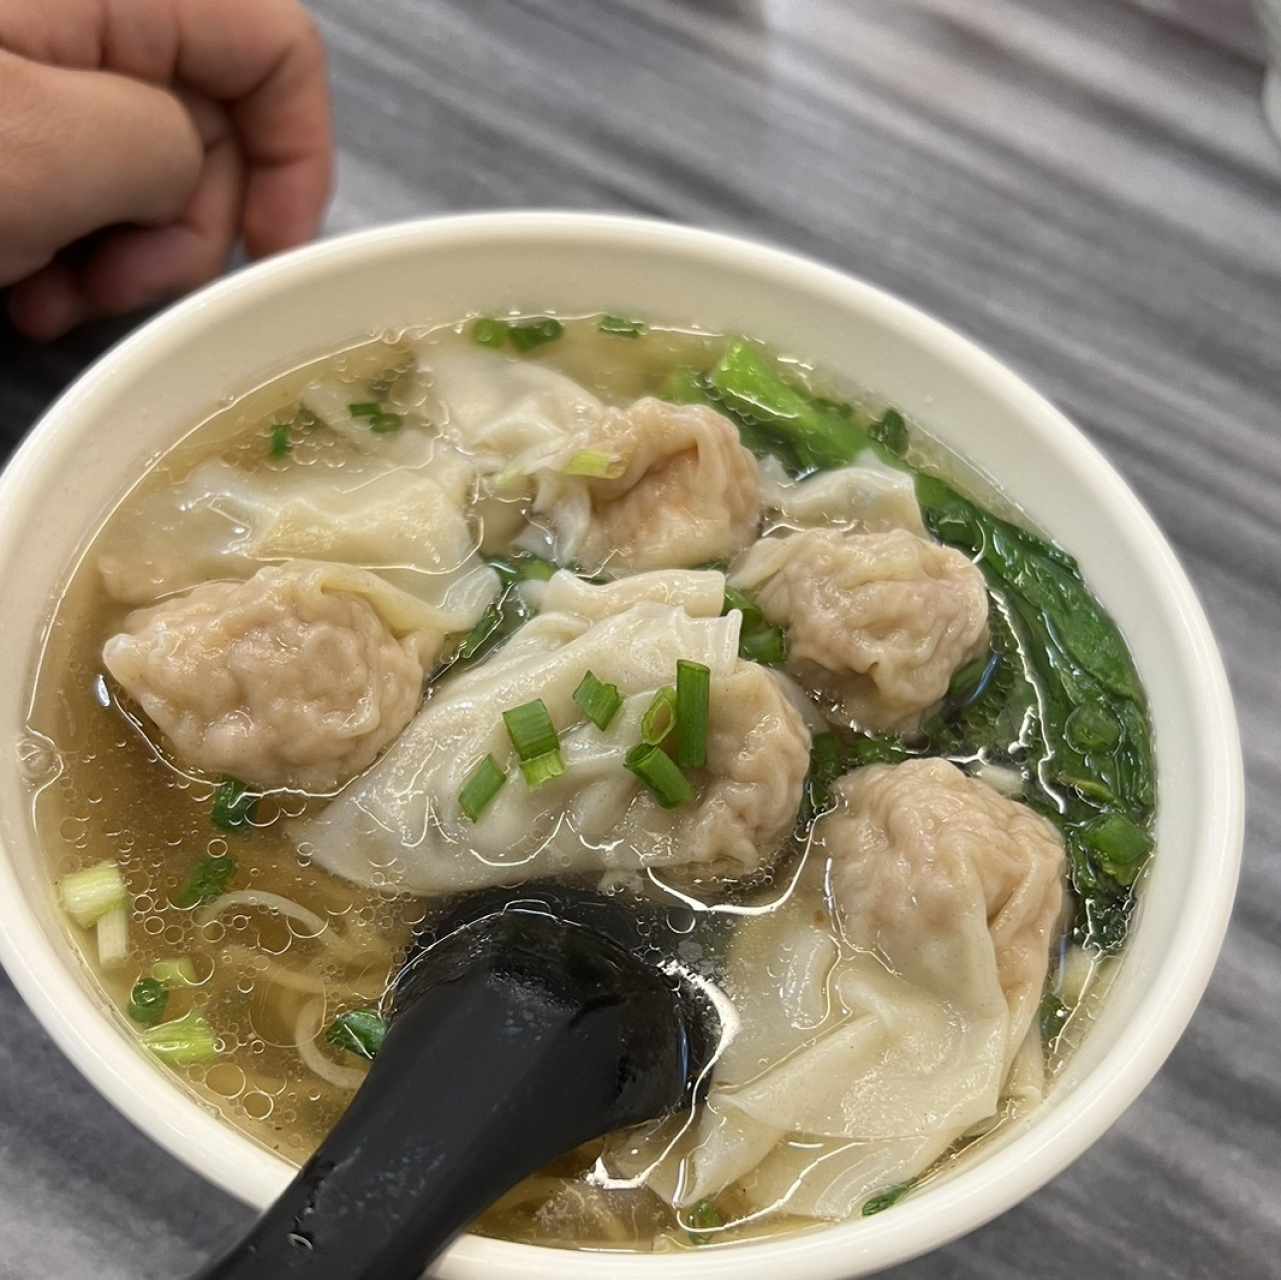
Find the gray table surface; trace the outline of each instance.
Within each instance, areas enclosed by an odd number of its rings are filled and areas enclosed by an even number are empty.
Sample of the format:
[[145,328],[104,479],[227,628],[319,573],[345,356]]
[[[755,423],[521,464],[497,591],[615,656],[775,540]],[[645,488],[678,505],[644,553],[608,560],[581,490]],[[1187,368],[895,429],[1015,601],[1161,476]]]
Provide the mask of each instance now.
[[[1281,150],[1266,133],[1257,103],[1263,50],[1244,0],[383,0],[315,5],[331,47],[342,165],[331,230],[436,212],[525,205],[624,210],[742,232],[814,254],[887,287],[979,338],[1045,390],[1100,443],[1155,512],[1197,582],[1225,650],[1240,709],[1250,790],[1246,860],[1232,932],[1205,1002],[1158,1080],[1101,1142],[1038,1195],[969,1238],[890,1273],[899,1280],[983,1277],[1260,1277],[1281,1275],[1281,928],[1281,736],[1281,431]],[[112,1113],[54,1048],[0,975],[0,1277],[169,1277],[181,1274],[247,1223],[249,1212],[179,1165]],[[11,445],[85,363],[129,326],[115,324],[37,349],[0,327],[0,444]]]

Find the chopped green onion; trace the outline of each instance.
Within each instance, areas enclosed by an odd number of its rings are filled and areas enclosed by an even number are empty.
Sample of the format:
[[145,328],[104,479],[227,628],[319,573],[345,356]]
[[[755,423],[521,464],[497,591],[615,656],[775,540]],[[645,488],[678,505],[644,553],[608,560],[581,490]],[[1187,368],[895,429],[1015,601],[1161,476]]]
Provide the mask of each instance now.
[[472,324],[472,337],[474,341],[481,345],[493,348],[499,348],[503,346],[507,337],[508,326],[502,321],[492,318],[481,317]]
[[100,916],[96,924],[96,939],[99,964],[102,969],[111,969],[123,963],[128,953],[128,928],[129,910],[127,906],[121,905]]
[[195,907],[220,896],[225,892],[237,868],[236,860],[228,854],[205,856],[196,866],[186,884],[173,899],[174,905],[183,909]]
[[648,332],[648,326],[645,322],[612,314],[604,314],[598,319],[597,328],[599,332],[615,336],[635,338],[642,336]]
[[559,745],[559,739],[546,705],[540,698],[504,712],[503,719],[516,752],[522,761],[529,761],[557,750]]
[[128,905],[127,888],[118,866],[114,861],[106,860],[84,870],[67,875],[59,881],[58,890],[63,909],[82,929],[91,927],[108,912]]
[[532,790],[555,778],[563,775],[567,771],[559,747],[543,754],[521,762],[520,767],[528,787]]
[[724,1226],[724,1219],[712,1201],[707,1198],[696,1203],[689,1213],[686,1224],[686,1230],[692,1244],[701,1246],[711,1242],[712,1237],[705,1233]]
[[692,786],[674,761],[658,746],[642,742],[628,752],[624,760],[624,766],[648,786],[662,807],[674,808],[691,800],[694,794]]
[[739,654],[745,659],[769,666],[777,666],[783,664],[787,657],[787,643],[785,630],[777,626],[764,625],[749,628],[745,626],[740,635]]
[[387,1032],[386,1022],[375,1009],[359,1009],[345,1012],[337,1016],[326,1032],[326,1040],[333,1046],[372,1061],[381,1049]]
[[626,469],[626,462],[617,456],[590,450],[585,450],[576,453],[571,457],[562,470],[563,475],[597,478],[617,479],[623,475]]
[[506,774],[488,753],[469,775],[459,794],[459,804],[462,811],[474,823],[493,800],[506,781]]
[[710,705],[710,670],[706,665],[682,659],[677,662],[676,708],[677,730],[676,760],[683,768],[700,767],[706,764]]
[[607,729],[621,707],[623,699],[616,685],[602,682],[589,669],[573,694],[573,699],[587,717],[601,730]]
[[382,413],[382,406],[379,401],[352,403],[348,405],[349,414],[353,417],[366,417],[373,418]]
[[641,740],[643,744],[655,746],[663,742],[676,726],[677,716],[677,693],[675,687],[667,686],[659,689],[641,721]]
[[889,1187],[866,1201],[862,1207],[862,1216],[871,1216],[891,1207],[906,1194],[910,1187],[911,1183],[901,1183]]
[[397,431],[401,428],[403,420],[401,415],[388,412],[383,412],[370,419],[370,428],[373,432],[383,434]]
[[152,1027],[139,1037],[142,1044],[158,1057],[172,1066],[181,1067],[210,1061],[218,1055],[218,1041],[209,1023],[201,1016],[193,1012],[179,1019]]
[[900,457],[906,453],[909,443],[909,433],[904,417],[895,409],[891,408],[886,410],[880,419],[869,428],[869,435],[891,453]]
[[545,316],[512,321],[507,324],[507,336],[512,346],[523,353],[559,338],[563,332],[563,325],[557,319]]
[[288,454],[292,447],[292,443],[288,424],[276,424],[271,428],[270,455],[277,458],[283,457]]
[[154,978],[142,978],[137,981],[132,989],[126,1012],[132,1020],[143,1026],[154,1026],[162,1020],[169,997],[169,993],[163,983]]
[[156,961],[151,967],[151,977],[169,987],[197,985],[198,979],[192,959],[184,956]]
[[232,832],[239,831],[251,823],[255,816],[259,797],[249,791],[245,783],[228,776],[218,787],[215,793],[211,813],[211,823],[223,831]]

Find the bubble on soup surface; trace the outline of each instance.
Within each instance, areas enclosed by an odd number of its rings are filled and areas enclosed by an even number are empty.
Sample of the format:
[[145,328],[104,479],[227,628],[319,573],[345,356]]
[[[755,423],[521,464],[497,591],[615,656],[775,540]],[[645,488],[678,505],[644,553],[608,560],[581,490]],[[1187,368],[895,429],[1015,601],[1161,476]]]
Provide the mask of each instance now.
[[268,1094],[256,1089],[244,1094],[241,1099],[241,1105],[246,1115],[252,1120],[261,1122],[271,1116],[275,1105],[274,1101]]

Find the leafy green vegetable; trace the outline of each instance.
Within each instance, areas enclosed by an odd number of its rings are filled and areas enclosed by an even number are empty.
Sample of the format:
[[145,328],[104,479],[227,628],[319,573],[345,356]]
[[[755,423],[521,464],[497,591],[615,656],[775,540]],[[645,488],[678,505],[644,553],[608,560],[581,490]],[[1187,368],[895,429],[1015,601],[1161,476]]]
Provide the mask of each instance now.
[[700,1246],[710,1243],[714,1237],[709,1233],[724,1226],[724,1218],[711,1200],[705,1199],[696,1203],[689,1212],[686,1222],[686,1230],[691,1243]]
[[164,984],[154,978],[142,978],[137,981],[132,989],[126,1012],[132,1020],[143,1026],[153,1026],[162,1021],[169,997],[169,993]]
[[743,616],[739,645],[740,657],[769,666],[783,665],[787,657],[787,640],[785,630],[766,621],[759,607],[749,594],[728,585],[725,589],[722,617],[737,608]]
[[648,325],[642,321],[612,314],[605,314],[600,317],[597,323],[598,332],[616,336],[633,338],[642,336],[648,332]]
[[333,1046],[371,1061],[376,1057],[384,1042],[387,1031],[386,1022],[375,1009],[366,1008],[347,1011],[337,1016],[326,1031],[326,1040]]
[[801,830],[806,829],[813,819],[832,808],[831,784],[848,772],[865,765],[882,763],[896,764],[913,756],[897,738],[853,733],[833,730],[813,736],[811,744],[810,762],[801,814]]
[[[1078,903],[1074,934],[1081,943],[1111,951],[1123,941],[1132,907],[1131,887],[1153,844],[1147,830],[1155,801],[1149,726],[1143,694],[1131,658],[1115,625],[1085,586],[1073,559],[1051,543],[978,507],[937,477],[919,475],[915,485],[926,525],[940,540],[974,555],[994,594],[1005,604],[1011,631],[1018,633],[1035,679],[1036,708],[1026,707],[1024,745],[1037,748],[1039,796],[1027,798],[1064,827],[1068,845],[1070,872]],[[1021,699],[1016,687],[1008,696]]]
[[272,426],[269,452],[272,457],[279,458],[286,456],[292,448],[292,443],[289,425],[284,423],[278,423]]
[[560,321],[548,316],[542,316],[516,320],[507,322],[507,339],[517,351],[524,353],[557,339],[563,334],[563,326]]
[[891,1207],[899,1201],[911,1187],[911,1183],[899,1183],[891,1186],[864,1202],[861,1212],[861,1216],[872,1216]]
[[229,832],[238,832],[251,823],[256,815],[259,796],[249,792],[246,784],[234,778],[227,777],[219,785],[214,795],[210,821],[221,830]]
[[462,641],[451,659],[433,674],[433,680],[454,666],[467,666],[479,661],[497,648],[533,615],[516,586],[521,581],[548,580],[557,570],[557,566],[532,554],[518,553],[504,558],[491,558],[488,562],[498,575],[501,585],[500,594]]
[[900,457],[906,453],[910,440],[909,431],[903,416],[895,409],[891,408],[886,410],[882,417],[868,429],[869,436],[891,453]]
[[794,473],[846,465],[871,442],[868,433],[855,421],[852,410],[814,397],[781,378],[756,348],[740,340],[731,345],[702,384],[705,396],[737,423],[745,445],[754,452],[775,454]]
[[482,317],[473,322],[471,332],[473,340],[480,345],[492,348],[501,348],[507,340],[508,327],[502,320],[486,317]]
[[237,867],[236,860],[227,853],[218,856],[208,855],[198,862],[186,884],[173,899],[174,904],[180,908],[192,908],[218,897],[224,893],[235,874]]
[[1039,1006],[1037,1017],[1042,1041],[1047,1044],[1052,1044],[1065,1025],[1069,1011],[1067,1007],[1061,999],[1052,993],[1046,993]]

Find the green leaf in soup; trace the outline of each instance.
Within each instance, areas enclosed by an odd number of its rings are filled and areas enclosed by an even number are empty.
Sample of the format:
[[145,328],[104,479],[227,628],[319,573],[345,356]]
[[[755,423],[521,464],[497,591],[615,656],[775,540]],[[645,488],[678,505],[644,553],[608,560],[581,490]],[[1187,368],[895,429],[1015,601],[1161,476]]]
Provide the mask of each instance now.
[[733,342],[707,378],[708,390],[720,406],[756,433],[757,446],[772,444],[781,461],[803,470],[822,469],[846,465],[871,442],[869,436],[842,408],[816,398],[784,379],[760,352],[744,341]]
[[377,1055],[385,1039],[387,1031],[386,1023],[376,1009],[355,1009],[339,1014],[330,1025],[326,1033],[326,1041],[335,1047],[372,1061]]
[[204,856],[196,865],[187,882],[173,899],[174,905],[180,908],[189,909],[221,896],[227,889],[237,870],[236,860],[229,854]]

